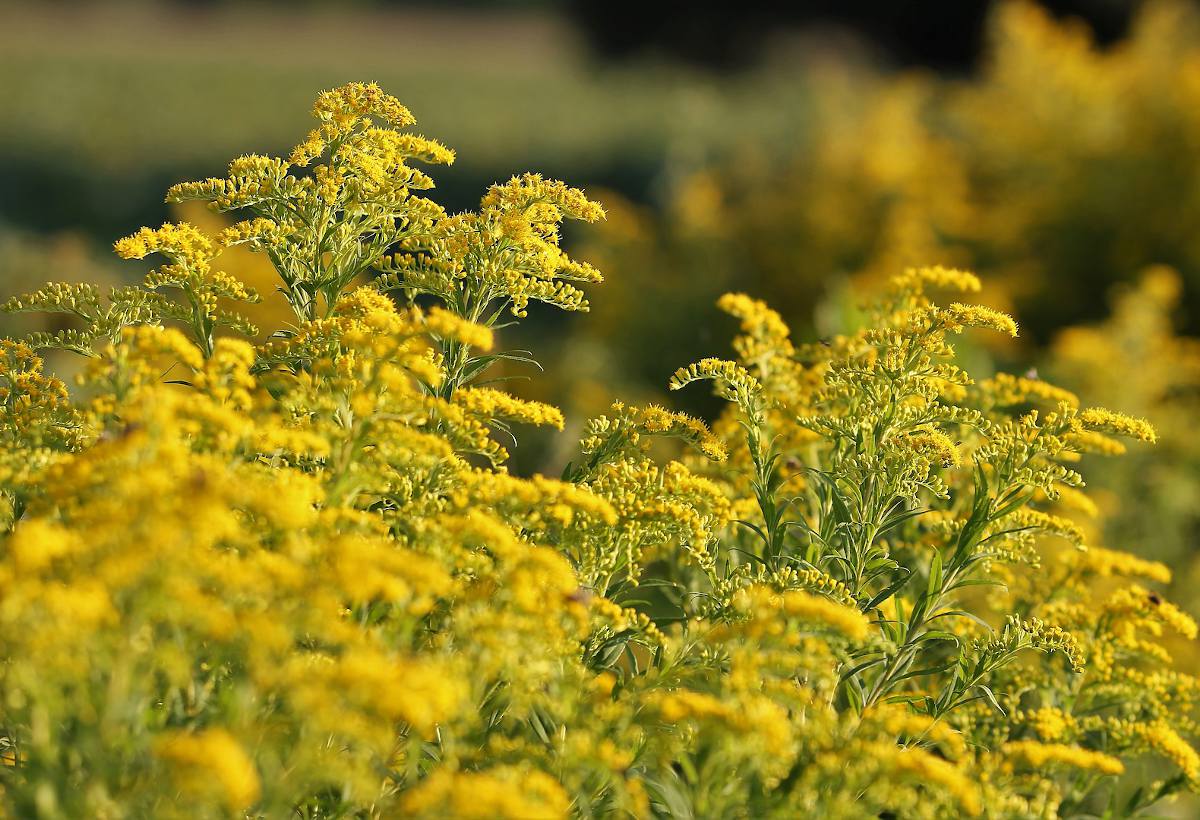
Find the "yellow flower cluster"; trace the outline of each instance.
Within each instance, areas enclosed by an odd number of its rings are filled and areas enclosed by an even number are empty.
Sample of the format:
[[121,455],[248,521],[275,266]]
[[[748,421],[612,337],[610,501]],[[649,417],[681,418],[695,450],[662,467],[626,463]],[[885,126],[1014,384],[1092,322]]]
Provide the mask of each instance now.
[[741,360],[762,366],[776,359],[785,361],[795,352],[789,339],[790,331],[780,315],[761,301],[740,293],[730,293],[723,296],[716,302],[720,309],[739,319],[744,335],[735,340],[735,348]]
[[353,126],[357,117],[376,116],[390,124],[401,127],[413,124],[415,120],[410,111],[391,96],[387,94],[375,83],[362,83],[354,82],[330,91],[322,92],[315,102],[312,113],[319,121],[332,123],[342,132],[348,132]]
[[934,755],[919,749],[908,749],[896,750],[888,749],[881,752],[892,757],[894,764],[900,772],[907,773],[919,781],[939,790],[943,790],[951,796],[964,814],[968,816],[978,816],[982,811],[982,803],[978,788],[960,768]]
[[1127,437],[1142,441],[1153,442],[1157,440],[1157,435],[1153,427],[1146,421],[1101,408],[1090,408],[1080,412],[1078,416],[1079,423],[1085,430]]
[[865,641],[869,635],[870,622],[856,607],[838,602],[830,598],[796,588],[780,593],[767,586],[753,586],[738,590],[733,599],[733,607],[748,618],[748,628],[752,631],[782,633],[789,618],[811,626],[825,627],[852,641]]
[[1066,734],[1075,728],[1076,722],[1073,716],[1060,709],[1052,707],[1043,707],[1025,716],[1018,714],[1013,716],[1019,720],[1025,717],[1037,733],[1044,741],[1055,742],[1063,739]]
[[1026,740],[1006,744],[1003,748],[1003,753],[1012,760],[1036,770],[1055,765],[1061,765],[1083,770],[1090,770],[1107,775],[1121,775],[1124,771],[1124,767],[1120,760],[1106,754],[1077,747],[1054,743],[1044,743]]
[[972,272],[941,266],[910,267],[901,274],[891,277],[889,284],[894,292],[912,294],[923,300],[926,289],[954,290],[966,293],[978,293],[982,286],[978,277]]
[[[313,111],[320,125],[287,160],[250,156],[233,161],[228,178],[173,188],[171,198],[203,197],[246,218],[214,238],[186,224],[143,230],[117,243],[121,256],[167,258],[143,285],[102,298],[95,287],[53,285],[14,303],[17,309],[57,310],[89,325],[87,332],[0,344],[0,692],[0,810],[16,816],[590,817],[1039,816],[1099,799],[1117,776],[1136,789],[1141,755],[1165,757],[1181,774],[1140,792],[1156,800],[1200,780],[1193,738],[1200,682],[1173,668],[1163,632],[1195,638],[1196,622],[1157,594],[1119,579],[1168,580],[1164,566],[1109,550],[1076,551],[1093,534],[1066,514],[1082,507],[1080,454],[1105,448],[1093,435],[1154,440],[1149,425],[1118,413],[1079,409],[1072,396],[1038,380],[996,376],[978,385],[956,362],[951,335],[970,325],[1016,333],[1008,315],[978,305],[937,306],[933,290],[978,291],[976,277],[950,268],[915,268],[893,279],[864,327],[825,345],[798,345],[780,314],[743,293],[719,301],[741,323],[733,360],[710,358],[675,372],[672,389],[707,380],[729,404],[714,426],[661,406],[617,404],[583,428],[579,449],[558,478],[509,474],[500,436],[519,441],[515,423],[566,427],[559,409],[501,391],[488,368],[526,358],[501,349],[494,331],[505,309],[519,316],[534,298],[577,311],[600,274],[560,250],[561,222],[604,216],[582,191],[529,174],[490,189],[477,212],[452,216],[412,193],[430,182],[405,161],[450,162],[441,145],[399,132],[413,116],[375,85],[353,84],[321,95]],[[268,257],[295,317],[263,343],[215,334],[225,300],[251,293],[212,267],[218,250],[241,243]],[[46,374],[33,348],[58,346],[88,355],[78,396]],[[176,304],[154,290],[170,283],[185,294]]]
[[436,818],[453,817],[465,820],[550,820],[568,817],[570,802],[561,785],[552,777],[540,771],[526,771],[513,767],[502,767],[482,772],[454,772],[440,770],[407,796],[400,805],[405,816],[417,818]]
[[224,730],[216,729],[190,733],[163,734],[156,744],[155,755],[170,765],[175,776],[180,778],[180,787],[186,792],[199,794],[203,798],[206,792],[215,788],[221,801],[225,803],[231,813],[243,812],[257,801],[261,792],[257,772],[252,761],[234,737]]
[[587,474],[590,465],[600,459],[610,459],[623,452],[632,452],[645,445],[644,436],[653,437],[676,438],[684,442],[710,460],[723,462],[727,456],[724,442],[712,433],[702,421],[683,413],[669,411],[660,406],[632,407],[616,401],[611,407],[611,415],[594,418],[588,422],[586,434],[581,443],[582,452],[590,457],[589,463],[576,472],[577,478]]
[[1005,313],[979,305],[966,305],[959,303],[953,303],[936,313],[936,320],[944,323],[950,331],[960,332],[967,327],[990,329],[1016,337],[1018,333],[1017,325],[1013,319]]
[[557,408],[538,402],[520,400],[504,392],[490,388],[480,388],[463,388],[455,393],[454,400],[462,408],[473,414],[495,420],[515,421],[536,425],[549,425],[561,430],[565,423],[562,414]]
[[679,368],[672,376],[668,386],[673,390],[678,390],[695,381],[710,380],[716,383],[722,396],[744,407],[753,407],[760,403],[761,389],[759,383],[743,366],[731,361],[710,358],[706,358],[694,364]]
[[958,450],[953,440],[940,430],[931,429],[917,431],[908,437],[907,443],[913,451],[946,468],[950,468],[958,465],[960,461]]
[[1094,574],[1100,577],[1138,577],[1164,584],[1169,584],[1173,576],[1169,568],[1160,562],[1146,560],[1130,553],[1099,547],[1090,547],[1085,551],[1079,553],[1072,559],[1078,571],[1087,574]]
[[1195,619],[1168,601],[1163,601],[1155,594],[1151,593],[1136,584],[1118,591],[1107,601],[1106,608],[1111,615],[1128,618],[1135,617],[1143,619],[1146,624],[1163,624],[1169,626],[1182,636],[1190,640],[1197,638],[1198,627]]
[[477,348],[485,352],[490,351],[494,344],[494,335],[489,327],[466,321],[456,314],[439,307],[435,306],[425,316],[426,325],[430,333],[439,338],[455,340],[467,346]]
[[1079,407],[1079,398],[1069,391],[1040,379],[1012,375],[1005,373],[1000,373],[980,383],[981,389],[987,391],[997,406],[1011,406],[1036,402],[1044,402],[1052,408],[1064,403],[1072,407]]
[[1192,785],[1200,784],[1200,754],[1172,728],[1164,722],[1150,724],[1140,727],[1140,733],[1151,748],[1173,762]]
[[807,621],[825,624],[842,633],[852,640],[864,640],[869,632],[869,621],[855,608],[851,608],[799,590],[793,590],[784,594],[781,609],[786,615]]

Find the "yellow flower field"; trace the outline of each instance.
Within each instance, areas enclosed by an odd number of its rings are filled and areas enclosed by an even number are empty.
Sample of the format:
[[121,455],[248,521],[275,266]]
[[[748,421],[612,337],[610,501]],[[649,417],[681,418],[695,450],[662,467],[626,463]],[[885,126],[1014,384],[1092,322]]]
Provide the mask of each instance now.
[[[1139,457],[1161,434],[1108,390],[1109,410],[1031,373],[981,372],[955,348],[1019,334],[1015,318],[976,300],[983,284],[973,272],[929,263],[879,270],[858,324],[826,339],[796,339],[782,316],[752,294],[728,293],[714,307],[737,322],[733,357],[678,362],[671,391],[713,391],[723,408],[712,424],[662,406],[618,401],[587,422],[562,474],[519,476],[505,465],[530,428],[572,424],[557,407],[508,393],[506,377],[535,370],[526,353],[504,347],[508,328],[537,303],[581,315],[606,298],[603,272],[561,248],[565,223],[605,220],[604,206],[580,189],[530,173],[487,188],[475,210],[451,214],[429,196],[433,166],[455,160],[449,147],[413,132],[414,114],[374,83],[349,83],[317,97],[312,129],[287,156],[241,155],[222,177],[171,186],[169,202],[203,201],[230,220],[216,231],[184,222],[143,229],[114,243],[117,256],[151,266],[140,283],[112,288],[58,282],[8,299],[5,311],[61,313],[72,325],[0,342],[0,809],[12,817],[515,818],[600,817],[1123,817],[1162,810],[1170,798],[1200,789],[1195,717],[1199,689],[1180,647],[1196,640],[1197,623],[1162,592],[1172,573],[1133,544],[1103,544],[1085,481],[1127,450]],[[230,249],[269,266],[282,311],[242,315],[263,296],[223,267]],[[70,388],[42,364],[45,350],[70,351],[84,362]],[[1060,361],[1086,363],[1087,347],[1066,336]]]

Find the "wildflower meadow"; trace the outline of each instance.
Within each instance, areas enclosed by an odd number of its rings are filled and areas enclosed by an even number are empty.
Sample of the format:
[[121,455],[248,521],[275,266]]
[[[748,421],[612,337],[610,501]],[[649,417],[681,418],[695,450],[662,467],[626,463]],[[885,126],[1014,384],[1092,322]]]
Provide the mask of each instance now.
[[[1124,412],[1122,391],[1089,384],[1110,408],[1035,375],[973,370],[955,346],[1019,336],[1016,318],[979,302],[980,278],[939,264],[898,266],[873,280],[856,327],[829,338],[796,338],[781,315],[751,294],[728,292],[710,310],[733,318],[737,336],[697,362],[680,361],[669,390],[712,392],[724,408],[708,423],[660,404],[619,402],[587,421],[560,475],[510,472],[510,453],[533,428],[564,429],[561,410],[509,392],[513,373],[552,379],[504,341],[534,303],[559,309],[585,324],[590,303],[605,300],[604,272],[562,250],[561,230],[606,218],[603,202],[570,185],[527,173],[486,189],[475,210],[451,214],[426,193],[454,151],[413,131],[414,115],[376,84],[349,83],[316,98],[313,129],[288,156],[238,156],[223,177],[174,185],[168,202],[201,201],[225,217],[219,230],[172,222],[118,239],[114,251],[147,271],[139,285],[51,284],[7,299],[4,311],[64,314],[72,325],[0,342],[0,798],[6,816],[47,818],[1130,817],[1200,787],[1200,757],[1194,747],[1197,681],[1177,660],[1198,625],[1162,591],[1172,572],[1132,543],[1098,544],[1089,483],[1123,458],[1152,459],[1158,434],[1150,422]],[[223,268],[223,259],[251,251],[274,276],[263,295]],[[1071,373],[1093,373],[1082,330],[1060,342]],[[67,385],[40,358],[55,349],[79,357],[77,384]],[[1150,298],[1170,299],[1172,278],[1147,279]]]

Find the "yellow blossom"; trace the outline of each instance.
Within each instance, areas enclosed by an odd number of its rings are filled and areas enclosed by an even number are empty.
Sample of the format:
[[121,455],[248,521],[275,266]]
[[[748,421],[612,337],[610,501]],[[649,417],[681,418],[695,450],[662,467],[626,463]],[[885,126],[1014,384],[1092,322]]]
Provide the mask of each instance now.
[[1080,412],[1078,416],[1079,423],[1086,430],[1097,432],[1104,432],[1151,443],[1157,440],[1157,435],[1153,427],[1146,421],[1101,408],[1090,408]]
[[189,791],[202,792],[215,788],[220,790],[223,801],[231,812],[239,813],[248,809],[258,800],[260,793],[260,782],[252,760],[234,737],[224,729],[209,729],[194,733],[179,732],[164,735],[156,745],[155,754],[170,765],[182,788]]
[[1062,765],[1074,768],[1094,771],[1107,775],[1121,775],[1124,771],[1124,767],[1120,760],[1109,755],[1077,747],[1054,743],[1043,743],[1031,740],[1010,742],[1004,745],[1003,751],[1009,758],[1035,769],[1039,769],[1049,765]]

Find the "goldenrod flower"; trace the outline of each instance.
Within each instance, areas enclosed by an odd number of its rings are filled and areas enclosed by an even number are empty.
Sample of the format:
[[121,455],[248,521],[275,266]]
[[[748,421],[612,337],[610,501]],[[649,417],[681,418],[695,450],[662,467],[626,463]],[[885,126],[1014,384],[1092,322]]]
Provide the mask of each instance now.
[[1080,424],[1085,430],[1110,433],[1116,435],[1152,443],[1157,440],[1157,435],[1152,425],[1146,421],[1101,408],[1090,408],[1080,412],[1077,418]]
[[248,809],[258,800],[261,789],[259,779],[253,763],[237,740],[224,729],[211,729],[194,733],[178,732],[164,735],[156,745],[155,752],[158,757],[170,764],[181,787],[187,791],[201,794],[213,788],[218,789],[222,800],[231,813],[240,813]]
[[570,802],[560,784],[548,774],[535,770],[526,771],[516,767],[501,767],[480,772],[452,772],[442,769],[419,784],[402,802],[402,809],[406,816],[440,818],[448,815],[465,820],[555,820],[568,817]]
[[[953,334],[974,325],[1016,334],[1012,318],[984,306],[934,303],[935,289],[979,290],[978,278],[953,268],[913,268],[894,278],[864,327],[817,344],[796,341],[782,315],[744,293],[725,294],[717,305],[740,320],[733,360],[707,358],[674,373],[671,389],[706,379],[729,404],[712,425],[658,405],[613,405],[581,427],[579,447],[557,478],[508,473],[502,438],[522,442],[514,422],[566,428],[558,408],[507,394],[489,367],[528,359],[496,347],[502,314],[523,315],[532,299],[582,312],[601,273],[561,250],[563,221],[603,219],[604,209],[581,190],[528,173],[489,188],[476,211],[452,215],[424,196],[433,179],[409,163],[451,163],[452,150],[406,131],[412,113],[374,84],[353,83],[321,94],[312,110],[318,125],[286,159],[249,154],[230,162],[228,177],[172,187],[169,199],[204,199],[243,218],[212,235],[187,223],[142,229],[114,245],[123,258],[162,257],[142,283],[103,294],[96,286],[54,284],[8,301],[7,309],[57,311],[82,327],[0,344],[0,724],[0,808],[72,816],[369,816],[550,818],[678,813],[707,817],[1050,816],[1065,799],[1091,806],[1098,775],[1139,778],[1123,761],[1154,752],[1183,772],[1145,794],[1200,787],[1200,759],[1191,745],[1200,681],[1176,669],[1167,631],[1195,638],[1195,620],[1155,592],[1109,578],[1171,579],[1166,565],[1085,544],[1098,531],[1057,513],[1098,509],[1082,492],[1081,452],[1117,452],[1114,435],[1153,441],[1149,424],[1111,411],[1080,410],[1076,396],[1030,376],[974,380],[954,355]],[[225,303],[256,296],[216,262],[234,244],[265,255],[295,316],[260,343]],[[49,346],[86,355],[78,395],[47,373],[35,350]]]
[[1014,337],[1018,335],[1017,325],[1010,315],[978,305],[967,305],[959,303],[953,303],[937,312],[937,319],[944,323],[951,331],[960,331],[966,327],[975,327],[995,330]]
[[1120,760],[1109,755],[1074,746],[1025,740],[1006,743],[1001,751],[1010,758],[1034,769],[1041,769],[1050,765],[1061,765],[1079,769],[1094,771],[1106,775],[1120,775],[1126,770]]
[[1191,784],[1200,783],[1200,754],[1171,727],[1163,722],[1159,721],[1154,723],[1138,727],[1138,732],[1154,750],[1170,760],[1177,766]]

